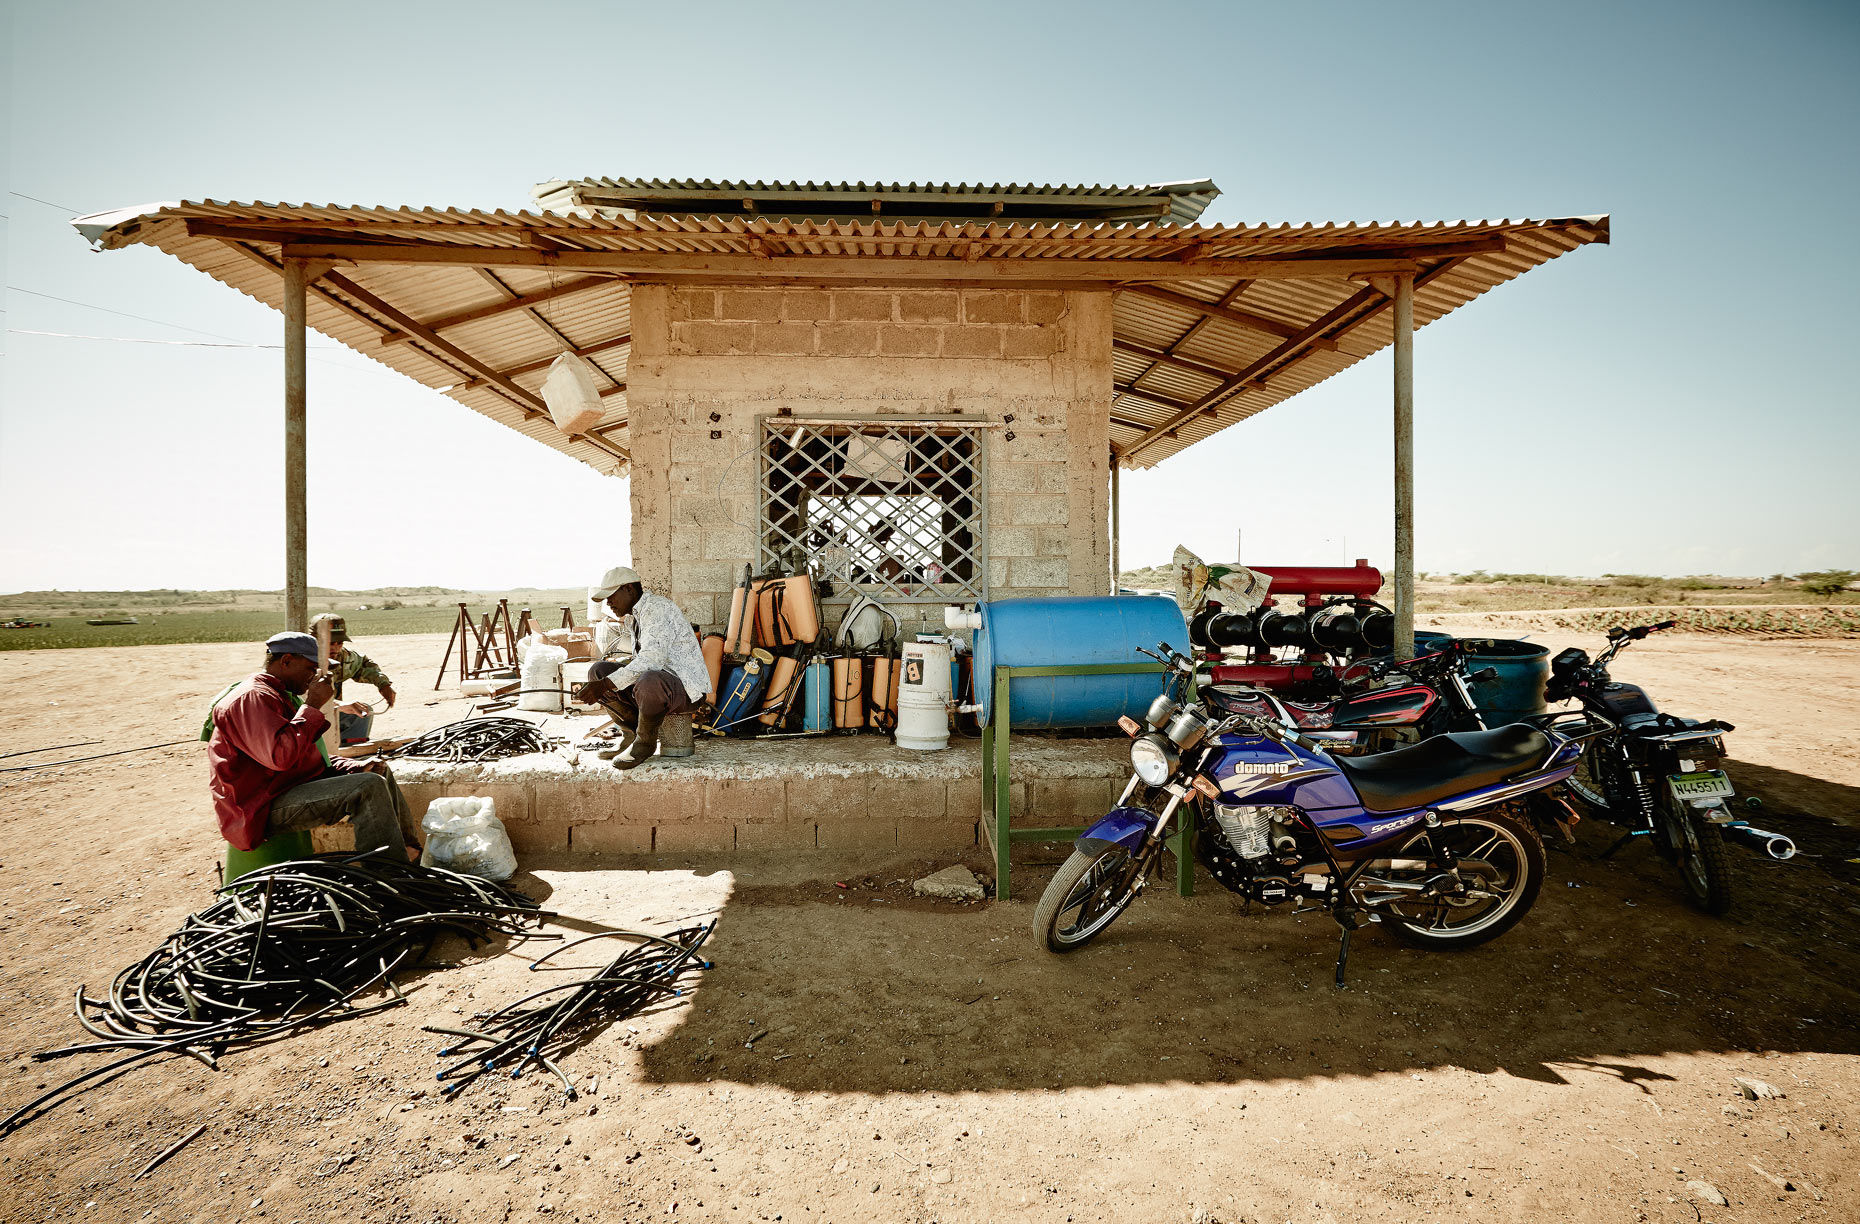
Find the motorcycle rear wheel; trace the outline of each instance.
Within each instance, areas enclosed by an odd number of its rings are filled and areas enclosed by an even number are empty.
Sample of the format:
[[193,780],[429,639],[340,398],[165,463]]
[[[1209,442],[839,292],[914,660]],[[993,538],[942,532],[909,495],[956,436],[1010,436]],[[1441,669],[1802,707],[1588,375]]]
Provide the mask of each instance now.
[[1113,847],[1094,855],[1075,849],[1050,882],[1038,902],[1033,917],[1033,932],[1045,950],[1061,954],[1078,950],[1101,934],[1124,910],[1137,893],[1134,883],[1129,887],[1122,886],[1131,857],[1122,847]]
[[1695,907],[1712,916],[1721,916],[1729,910],[1733,900],[1728,854],[1720,828],[1704,819],[1700,812],[1687,808],[1675,812],[1673,800],[1668,799],[1661,804],[1662,836],[1674,852],[1674,859],[1689,899]]
[[1401,858],[1428,857],[1444,842],[1462,864],[1481,864],[1490,872],[1473,875],[1480,889],[1493,895],[1489,898],[1443,898],[1414,902],[1395,902],[1375,907],[1392,933],[1407,944],[1440,950],[1471,948],[1497,938],[1519,922],[1535,904],[1547,869],[1543,843],[1529,822],[1505,810],[1487,810],[1444,822],[1437,828],[1421,830],[1395,853]]

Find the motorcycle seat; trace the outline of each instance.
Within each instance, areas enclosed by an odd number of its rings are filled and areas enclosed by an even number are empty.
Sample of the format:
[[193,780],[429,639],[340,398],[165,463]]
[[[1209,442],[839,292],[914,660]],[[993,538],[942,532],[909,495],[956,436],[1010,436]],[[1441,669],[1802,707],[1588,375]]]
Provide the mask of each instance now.
[[1397,750],[1364,756],[1333,756],[1332,761],[1354,788],[1366,811],[1387,812],[1416,808],[1503,781],[1541,767],[1553,754],[1554,744],[1542,731],[1519,722],[1489,731],[1441,734]]

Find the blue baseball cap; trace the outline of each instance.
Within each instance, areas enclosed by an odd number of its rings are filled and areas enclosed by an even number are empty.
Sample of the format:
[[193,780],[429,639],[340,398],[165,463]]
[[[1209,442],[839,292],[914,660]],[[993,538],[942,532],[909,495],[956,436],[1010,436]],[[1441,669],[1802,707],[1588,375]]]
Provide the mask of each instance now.
[[302,632],[283,632],[270,637],[265,644],[270,655],[295,654],[306,658],[314,663],[318,661],[319,655],[317,639],[310,634]]

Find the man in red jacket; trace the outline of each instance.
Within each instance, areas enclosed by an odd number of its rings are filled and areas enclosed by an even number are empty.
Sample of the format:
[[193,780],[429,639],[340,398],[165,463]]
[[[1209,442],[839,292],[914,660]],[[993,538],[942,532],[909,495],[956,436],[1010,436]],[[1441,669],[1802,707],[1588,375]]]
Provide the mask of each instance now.
[[279,831],[297,831],[350,819],[354,825],[358,850],[417,855],[417,829],[406,801],[385,764],[326,758],[318,741],[329,723],[319,708],[333,695],[330,681],[318,671],[316,639],[306,633],[281,633],[268,639],[265,669],[225,692],[214,704],[201,737],[209,742],[210,787],[221,832],[232,846],[248,851]]

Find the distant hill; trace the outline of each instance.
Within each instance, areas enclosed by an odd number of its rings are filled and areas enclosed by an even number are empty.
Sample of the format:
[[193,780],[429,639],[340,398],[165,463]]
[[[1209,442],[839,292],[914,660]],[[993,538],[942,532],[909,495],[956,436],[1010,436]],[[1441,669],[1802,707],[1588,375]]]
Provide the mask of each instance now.
[[[192,590],[173,588],[144,590],[28,591],[0,595],[0,616],[61,615],[106,612],[178,612],[259,610],[279,607],[282,592],[250,589]],[[475,591],[437,586],[399,586],[360,590],[312,587],[307,591],[313,611],[351,609],[363,606],[375,608],[394,600],[401,605],[435,607],[462,601],[476,605],[507,596],[514,604],[527,601],[543,608],[564,602],[579,605],[585,598],[585,587],[555,588],[513,588],[501,591]]]

